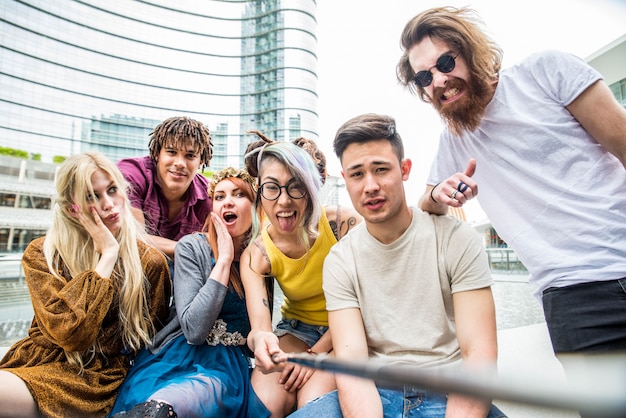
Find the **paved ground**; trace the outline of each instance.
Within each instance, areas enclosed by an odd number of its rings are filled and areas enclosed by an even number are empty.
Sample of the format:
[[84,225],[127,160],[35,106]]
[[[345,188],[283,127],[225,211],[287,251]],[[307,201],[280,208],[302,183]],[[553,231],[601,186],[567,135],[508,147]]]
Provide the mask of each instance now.
[[496,318],[498,330],[501,330],[536,324],[544,322],[544,317],[542,308],[538,299],[532,295],[532,290],[527,281],[527,275],[511,274],[493,274],[494,282],[492,289],[496,306]]

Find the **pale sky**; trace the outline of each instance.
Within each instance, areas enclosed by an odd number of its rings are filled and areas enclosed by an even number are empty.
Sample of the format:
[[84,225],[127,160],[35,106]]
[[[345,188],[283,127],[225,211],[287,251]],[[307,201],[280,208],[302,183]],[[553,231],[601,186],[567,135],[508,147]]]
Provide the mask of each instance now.
[[[523,2],[483,0],[470,1],[402,0],[390,0],[371,2],[357,0],[318,1],[318,42],[319,144],[327,155],[329,174],[340,175],[340,165],[332,150],[332,140],[338,127],[351,117],[370,112],[386,114],[394,117],[405,145],[406,157],[412,159],[413,167],[409,181],[405,184],[409,203],[414,205],[423,192],[431,161],[435,154],[442,125],[431,105],[425,104],[398,85],[395,74],[395,66],[400,56],[399,37],[405,23],[422,10],[436,6],[468,6],[476,10],[485,23],[489,33],[504,51],[503,69],[513,65],[531,53],[544,49],[558,49],[572,53],[584,59],[626,33],[626,0],[527,0]],[[477,203],[473,200],[465,208],[469,223],[482,220],[485,216]]]

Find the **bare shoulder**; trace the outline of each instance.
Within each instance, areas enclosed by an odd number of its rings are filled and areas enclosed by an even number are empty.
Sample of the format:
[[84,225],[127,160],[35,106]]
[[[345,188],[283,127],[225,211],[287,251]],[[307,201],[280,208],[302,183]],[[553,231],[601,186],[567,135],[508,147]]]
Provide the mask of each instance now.
[[271,267],[264,243],[261,237],[259,235],[252,244],[245,249],[240,260],[246,262],[244,263],[250,266],[253,271],[260,275],[265,275],[270,273]]
[[326,206],[326,213],[330,226],[333,231],[338,240],[346,234],[363,220],[356,210],[348,206]]

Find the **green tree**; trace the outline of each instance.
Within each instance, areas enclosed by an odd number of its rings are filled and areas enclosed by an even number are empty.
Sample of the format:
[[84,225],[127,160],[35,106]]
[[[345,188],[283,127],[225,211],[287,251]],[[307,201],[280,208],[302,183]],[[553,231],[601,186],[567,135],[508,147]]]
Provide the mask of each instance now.
[[11,156],[23,159],[28,159],[29,155],[28,152],[21,150],[15,149],[13,148],[0,146],[0,154],[3,155]]

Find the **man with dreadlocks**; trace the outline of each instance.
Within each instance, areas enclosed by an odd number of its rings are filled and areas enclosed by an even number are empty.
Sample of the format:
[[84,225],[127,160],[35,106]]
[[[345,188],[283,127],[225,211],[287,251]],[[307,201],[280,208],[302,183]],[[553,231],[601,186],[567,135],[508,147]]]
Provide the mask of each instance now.
[[212,144],[209,129],[200,122],[183,116],[169,118],[158,125],[150,135],[149,156],[123,159],[118,162],[119,167],[130,186],[129,195],[134,215],[140,223],[144,225],[148,234],[152,235],[154,245],[170,257],[174,256],[176,242],[185,235],[201,229],[211,210],[211,200],[208,194],[208,180],[198,172],[199,168],[208,166],[212,157]]

